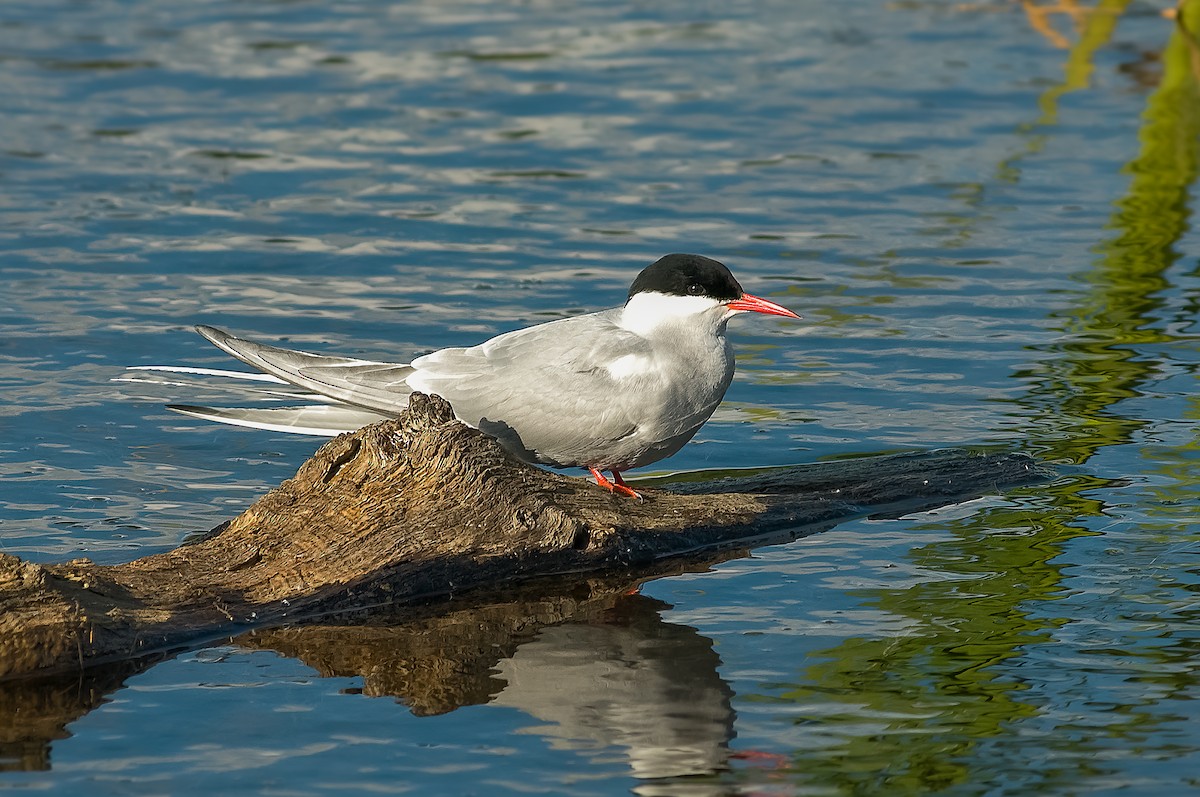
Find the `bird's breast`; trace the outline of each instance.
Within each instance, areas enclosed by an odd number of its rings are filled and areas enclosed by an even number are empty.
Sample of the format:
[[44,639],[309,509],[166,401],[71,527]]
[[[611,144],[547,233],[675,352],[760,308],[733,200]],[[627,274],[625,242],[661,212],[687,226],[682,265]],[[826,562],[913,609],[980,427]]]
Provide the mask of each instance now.
[[734,367],[733,356],[726,345],[665,349],[669,354],[648,365],[642,365],[634,380],[638,382],[638,397],[645,411],[642,427],[648,436],[668,437],[694,430],[707,420],[720,402],[732,379]]

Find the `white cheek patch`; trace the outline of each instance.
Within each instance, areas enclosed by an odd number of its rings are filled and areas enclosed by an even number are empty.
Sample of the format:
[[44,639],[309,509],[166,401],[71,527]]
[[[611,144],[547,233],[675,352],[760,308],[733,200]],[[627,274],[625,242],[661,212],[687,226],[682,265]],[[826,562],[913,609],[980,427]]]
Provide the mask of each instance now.
[[623,328],[641,335],[651,334],[662,325],[672,325],[689,319],[702,317],[705,313],[725,304],[719,300],[703,296],[682,296],[668,295],[655,292],[645,292],[637,294],[628,301],[622,312],[619,323]]
[[652,363],[647,356],[630,354],[621,357],[608,364],[606,369],[613,378],[620,380],[646,373],[651,367]]

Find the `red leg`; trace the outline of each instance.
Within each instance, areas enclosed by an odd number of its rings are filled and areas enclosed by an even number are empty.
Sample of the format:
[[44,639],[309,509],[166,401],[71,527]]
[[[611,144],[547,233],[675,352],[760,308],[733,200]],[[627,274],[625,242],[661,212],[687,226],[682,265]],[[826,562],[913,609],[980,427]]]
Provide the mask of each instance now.
[[613,481],[610,481],[602,475],[600,471],[594,468],[588,468],[596,480],[597,484],[613,493],[636,499],[641,500],[642,496],[631,488],[626,485],[621,477],[619,472],[615,470],[611,471],[613,475]]

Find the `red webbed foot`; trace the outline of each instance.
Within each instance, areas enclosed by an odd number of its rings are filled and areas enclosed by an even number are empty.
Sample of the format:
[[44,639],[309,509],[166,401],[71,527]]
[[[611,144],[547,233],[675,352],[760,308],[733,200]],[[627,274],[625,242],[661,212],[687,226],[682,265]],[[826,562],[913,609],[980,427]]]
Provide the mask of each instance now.
[[612,470],[613,480],[611,481],[604,477],[600,471],[594,468],[587,468],[595,478],[598,485],[616,494],[639,500],[642,500],[642,496],[624,483],[619,471]]

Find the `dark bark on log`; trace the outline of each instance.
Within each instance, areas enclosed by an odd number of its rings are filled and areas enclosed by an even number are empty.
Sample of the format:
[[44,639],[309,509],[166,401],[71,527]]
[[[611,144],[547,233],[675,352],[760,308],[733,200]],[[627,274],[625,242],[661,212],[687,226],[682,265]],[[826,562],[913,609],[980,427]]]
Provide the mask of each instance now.
[[611,572],[653,567],[655,562],[733,546],[793,538],[867,512],[902,512],[951,502],[1046,478],[1047,473],[1023,455],[946,451],[810,465],[701,484],[671,484],[671,490],[648,489],[642,503],[612,495],[579,478],[566,477],[517,462],[489,438],[455,421],[448,403],[416,395],[404,416],[339,437],[324,446],[292,477],[240,515],[192,544],[120,565],[102,566],[83,560],[43,567],[0,554],[0,677],[81,669],[98,663],[125,660],[255,628],[277,626],[356,607],[413,604],[430,598],[547,575]]

